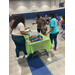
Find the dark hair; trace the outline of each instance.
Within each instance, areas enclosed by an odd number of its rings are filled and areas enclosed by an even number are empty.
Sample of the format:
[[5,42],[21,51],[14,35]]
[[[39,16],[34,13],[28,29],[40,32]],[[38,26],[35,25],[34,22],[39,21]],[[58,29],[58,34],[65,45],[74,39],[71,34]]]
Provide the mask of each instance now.
[[40,17],[40,15],[41,14],[37,13],[36,12],[35,17],[37,17],[38,20]]
[[19,15],[13,24],[11,28],[13,29],[17,27],[17,26],[21,21],[24,25],[25,21],[24,18],[25,20],[25,16],[23,15]]
[[17,15],[12,15],[12,20],[17,20],[15,19],[19,16]]
[[50,16],[53,18],[55,17],[55,16],[53,12],[51,12],[47,15]]
[[65,15],[63,15],[63,20],[65,20]]
[[56,19],[56,14],[55,17]]

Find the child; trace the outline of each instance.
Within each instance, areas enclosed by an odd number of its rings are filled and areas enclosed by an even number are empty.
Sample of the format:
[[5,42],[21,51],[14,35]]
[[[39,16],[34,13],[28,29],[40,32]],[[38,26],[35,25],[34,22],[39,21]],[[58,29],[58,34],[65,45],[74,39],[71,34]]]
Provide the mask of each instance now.
[[36,19],[36,23],[32,23],[32,25],[37,24],[37,30],[40,34],[42,22],[42,16],[41,18],[39,13],[36,13],[35,15]]
[[65,33],[65,22],[64,20],[62,25],[63,33],[64,35]]
[[57,26],[59,26],[59,21],[57,19]]
[[49,19],[47,15],[45,15],[45,22],[46,20],[48,25],[49,23]]
[[61,23],[63,20],[63,15],[61,18]]
[[41,33],[44,35],[46,35],[47,28],[45,24],[47,24],[44,22],[46,21],[42,22]]
[[65,29],[65,19],[62,24],[62,27],[64,31]]
[[65,15],[63,15],[63,19],[61,23],[61,28],[63,23],[65,26]]
[[42,21],[44,21],[44,17],[42,15],[41,18],[42,16]]

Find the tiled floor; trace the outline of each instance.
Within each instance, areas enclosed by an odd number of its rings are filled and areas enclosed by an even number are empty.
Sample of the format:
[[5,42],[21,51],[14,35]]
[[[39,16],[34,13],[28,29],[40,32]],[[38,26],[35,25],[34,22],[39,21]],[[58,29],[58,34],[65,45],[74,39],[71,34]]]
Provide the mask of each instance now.
[[[59,33],[57,38],[58,42],[57,46],[57,50],[55,53],[55,50],[54,52],[52,48],[50,52],[49,50],[49,56],[46,55],[42,56],[40,54],[40,57],[45,64],[53,74],[54,75],[65,75],[65,41],[61,36],[62,34],[60,32],[62,31],[60,26],[58,27],[60,31]],[[29,67],[27,62],[25,58],[21,59],[20,58],[17,62],[16,58],[15,49],[15,45],[11,38],[11,36],[9,33],[9,75],[32,75],[32,74]],[[31,28],[32,29],[36,29],[37,27],[35,24],[33,27],[32,23],[36,21],[34,20],[26,20],[26,26]],[[52,61],[48,61],[47,58],[48,58],[51,57],[52,59]],[[23,55],[23,52],[20,52],[20,55]],[[49,27],[47,24],[48,29],[49,31]],[[49,38],[49,35],[48,36]]]

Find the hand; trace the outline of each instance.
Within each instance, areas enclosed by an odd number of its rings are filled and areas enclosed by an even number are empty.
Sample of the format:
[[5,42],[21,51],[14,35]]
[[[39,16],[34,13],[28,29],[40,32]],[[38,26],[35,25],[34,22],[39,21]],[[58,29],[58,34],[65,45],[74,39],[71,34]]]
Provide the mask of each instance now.
[[25,28],[28,29],[30,29],[30,27]]
[[12,30],[10,30],[10,35],[12,32]]
[[27,34],[30,36],[30,33]]
[[34,25],[34,23],[31,24]]
[[45,36],[47,36],[49,34],[47,33]]
[[42,31],[45,32],[45,30]]

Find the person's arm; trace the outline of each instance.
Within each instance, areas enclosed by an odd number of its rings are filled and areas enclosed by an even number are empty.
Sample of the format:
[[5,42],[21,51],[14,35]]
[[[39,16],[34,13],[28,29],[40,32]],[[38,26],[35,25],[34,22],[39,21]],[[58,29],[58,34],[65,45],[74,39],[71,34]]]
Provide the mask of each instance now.
[[47,36],[54,28],[53,26],[46,35]]
[[25,32],[25,28],[23,23],[20,23],[18,28],[19,28],[21,34],[26,35],[27,35],[29,34]]
[[37,24],[38,19],[36,17],[36,23],[32,23],[32,25]]
[[55,23],[54,21],[49,22],[51,23],[51,28],[46,35],[46,36],[54,29]]
[[13,19],[10,23],[10,27],[12,27],[12,26],[14,22],[14,21]]
[[38,23],[32,23],[32,25],[36,24]]
[[20,34],[27,35],[29,34],[24,31],[19,31],[22,33]]
[[24,28],[26,29],[30,29],[30,27],[26,27],[28,28]]
[[[13,19],[10,23],[10,27],[12,27],[12,26],[14,22],[14,21]],[[11,34],[13,30],[11,28],[10,33]]]
[[32,25],[37,24],[38,19],[37,21],[36,19],[36,23],[32,23]]

